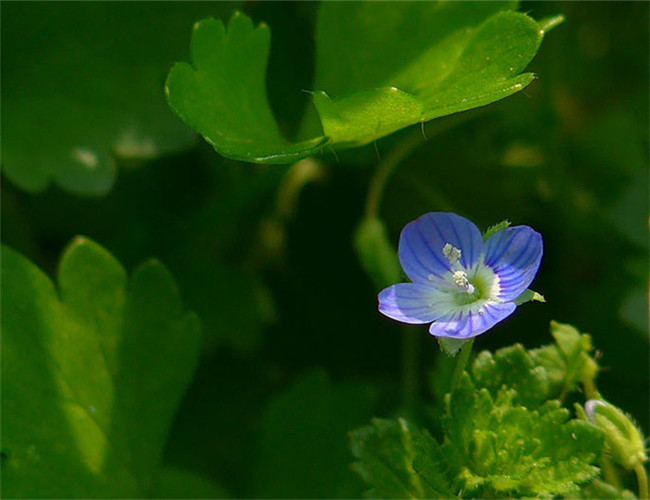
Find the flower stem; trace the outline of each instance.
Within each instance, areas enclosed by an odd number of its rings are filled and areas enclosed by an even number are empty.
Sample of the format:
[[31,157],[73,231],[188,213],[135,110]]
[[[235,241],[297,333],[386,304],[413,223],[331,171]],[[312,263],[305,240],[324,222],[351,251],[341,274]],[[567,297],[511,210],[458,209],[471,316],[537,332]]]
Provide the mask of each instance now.
[[420,333],[412,328],[404,327],[402,334],[402,404],[407,416],[410,416],[418,399],[419,389],[419,379],[418,375],[419,369],[419,345]]
[[457,387],[459,383],[468,361],[472,348],[474,342],[474,338],[471,338],[464,344],[458,356],[457,363],[451,380],[450,391],[451,393]]
[[635,466],[634,470],[636,474],[638,486],[638,498],[642,500],[648,500],[649,496],[648,479],[647,473],[643,464],[640,463]]

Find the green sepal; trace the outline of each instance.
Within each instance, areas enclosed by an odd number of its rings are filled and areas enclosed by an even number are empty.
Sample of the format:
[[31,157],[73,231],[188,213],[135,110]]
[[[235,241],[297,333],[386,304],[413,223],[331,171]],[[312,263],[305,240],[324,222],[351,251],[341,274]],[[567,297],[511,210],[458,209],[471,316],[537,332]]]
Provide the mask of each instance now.
[[486,241],[493,235],[499,231],[503,230],[511,225],[511,222],[508,220],[504,220],[500,222],[489,227],[485,232],[483,236],[484,240],[485,241]]
[[527,302],[534,301],[545,303],[546,301],[544,296],[530,289],[528,289],[519,296],[513,302],[518,306],[523,304]]
[[455,357],[458,353],[463,347],[470,339],[458,339],[446,337],[437,337],[438,343],[441,349],[447,356],[451,357]]

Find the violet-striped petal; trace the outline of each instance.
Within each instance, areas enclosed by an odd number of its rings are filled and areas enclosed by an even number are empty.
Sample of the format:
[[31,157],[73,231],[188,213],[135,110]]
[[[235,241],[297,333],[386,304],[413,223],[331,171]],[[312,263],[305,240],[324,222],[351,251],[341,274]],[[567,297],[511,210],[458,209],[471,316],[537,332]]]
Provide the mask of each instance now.
[[460,263],[464,268],[468,269],[476,263],[483,249],[483,238],[477,227],[471,221],[452,213],[436,212],[426,214],[405,226],[400,236],[398,253],[402,267],[409,278],[416,283],[427,283],[438,284],[442,282],[444,274],[451,270],[451,265],[443,253],[442,248],[448,243],[454,247],[461,250]]
[[429,333],[435,336],[456,338],[457,339],[465,339],[477,336],[484,332],[513,313],[517,306],[512,302],[504,303],[491,303],[483,305],[480,314],[475,304],[466,306],[444,316],[433,322],[429,329]]
[[533,280],[539,267],[543,251],[543,245],[541,235],[528,226],[516,226],[499,231],[487,240],[485,250],[485,265],[489,266],[499,278],[500,293],[498,299],[505,301],[513,300],[525,291]]
[[428,285],[413,283],[401,283],[389,287],[381,291],[379,295],[379,311],[390,318],[406,323],[415,324],[429,323],[440,317],[454,305],[452,296]]

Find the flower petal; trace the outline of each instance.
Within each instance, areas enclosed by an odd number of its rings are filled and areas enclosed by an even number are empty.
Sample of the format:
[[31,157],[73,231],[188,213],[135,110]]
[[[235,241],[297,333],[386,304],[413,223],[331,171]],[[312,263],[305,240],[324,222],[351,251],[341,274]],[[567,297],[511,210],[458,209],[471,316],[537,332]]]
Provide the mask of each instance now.
[[401,283],[389,287],[379,292],[379,312],[391,318],[405,323],[418,324],[428,323],[440,317],[454,308],[452,296],[428,285],[412,283]]
[[448,243],[461,250],[460,264],[467,269],[471,268],[477,261],[483,249],[483,239],[479,230],[471,221],[452,213],[435,212],[426,214],[411,222],[404,227],[400,236],[399,247],[399,256],[401,264],[406,274],[413,282],[426,283],[442,283],[444,274],[451,270],[450,263],[443,254],[442,249]]
[[484,332],[513,313],[517,306],[512,302],[505,303],[494,303],[484,304],[479,311],[475,304],[470,305],[440,318],[430,326],[429,333],[435,336],[463,339],[474,337]]
[[541,235],[528,226],[517,226],[500,230],[488,239],[485,250],[485,264],[491,268],[499,279],[500,294],[498,298],[505,301],[513,300],[526,290],[535,277],[540,264],[543,251],[543,244]]

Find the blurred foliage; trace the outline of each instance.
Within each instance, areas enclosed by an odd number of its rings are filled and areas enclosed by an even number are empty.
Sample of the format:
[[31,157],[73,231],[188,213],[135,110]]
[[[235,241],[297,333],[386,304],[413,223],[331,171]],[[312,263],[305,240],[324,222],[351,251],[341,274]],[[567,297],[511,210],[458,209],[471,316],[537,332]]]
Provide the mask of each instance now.
[[235,2],[210,5],[198,1],[180,4],[156,2],[126,2],[118,4],[35,4],[6,3],[3,7],[3,28],[2,32],[3,170],[13,182],[32,192],[41,192],[52,182],[73,193],[89,195],[106,194],[113,186],[116,175],[116,158],[141,160],[158,157],[189,147],[195,138],[176,120],[165,104],[161,86],[171,61],[182,57],[187,28],[200,16],[226,14],[235,6]]
[[[599,388],[613,404],[631,413],[648,435],[648,216],[649,4],[641,2],[524,2],[519,10],[538,20],[562,13],[567,20],[549,35],[528,70],[539,76],[526,90],[488,107],[410,127],[362,148],[316,157],[313,173],[302,177],[291,167],[241,164],[218,156],[207,144],[197,141],[164,104],[163,79],[176,60],[188,60],[192,23],[209,15],[227,22],[233,10],[226,3],[2,3],[2,242],[34,263],[18,259],[47,286],[53,302],[60,300],[42,272],[53,277],[59,256],[70,240],[82,233],[106,248],[128,271],[150,256],[160,259],[175,279],[185,308],[196,312],[204,329],[198,369],[179,406],[163,455],[159,489],[167,498],[182,497],[185,483],[199,496],[359,496],[365,487],[345,468],[353,460],[341,435],[375,417],[402,415],[401,344],[404,331],[377,314],[375,285],[367,278],[354,252],[353,237],[363,214],[369,183],[377,164],[404,141],[421,134],[421,140],[390,177],[378,212],[394,247],[403,224],[430,210],[456,211],[484,228],[505,219],[532,226],[544,236],[545,253],[535,286],[548,303],[524,308],[476,342],[479,351],[518,343],[533,348],[546,342],[550,319],[569,322],[589,332],[600,353]],[[265,21],[274,33],[266,80],[269,105],[281,135],[294,138],[308,121],[309,96],[302,92],[320,78],[316,62],[317,2],[248,2],[238,7],[257,24]],[[8,380],[28,390],[24,370],[11,371],[7,300],[29,282],[3,277],[3,410],[2,475],[21,457],[11,450],[7,425],[41,402],[28,399],[10,411]],[[434,366],[442,384],[450,365],[421,327],[408,327],[417,343],[411,363],[419,380]],[[92,180],[68,159],[71,148],[91,148],[103,162]],[[117,139],[135,122],[135,144],[155,141],[156,155],[121,154]],[[407,408],[414,425],[431,418],[423,403]],[[316,458],[328,475],[305,481]],[[442,410],[441,390],[434,387],[435,410]],[[22,353],[21,365],[37,367],[37,361]],[[415,386],[419,400],[428,397],[422,383]],[[52,394],[48,373],[39,382]],[[3,265],[16,254],[3,249]],[[319,443],[322,455],[305,443]],[[78,189],[89,178],[92,190]],[[276,446],[281,439],[295,444]]]

